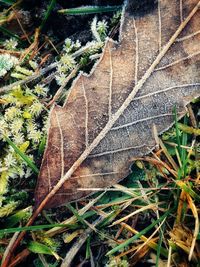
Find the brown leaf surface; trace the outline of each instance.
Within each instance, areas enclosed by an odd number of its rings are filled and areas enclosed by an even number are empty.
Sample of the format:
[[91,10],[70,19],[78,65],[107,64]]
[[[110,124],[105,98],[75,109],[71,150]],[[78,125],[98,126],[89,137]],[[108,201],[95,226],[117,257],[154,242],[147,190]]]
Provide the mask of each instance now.
[[185,114],[185,105],[200,94],[200,21],[199,0],[162,0],[155,4],[152,10],[145,14],[140,9],[133,13],[129,4],[124,13],[121,27],[120,42],[116,43],[111,40],[107,41],[101,58],[92,71],[90,75],[80,74],[73,84],[70,94],[63,107],[56,106],[51,110],[47,144],[43,159],[35,195],[37,207],[50,191],[53,198],[47,203],[46,207],[54,207],[84,197],[92,192],[77,190],[81,188],[91,188],[108,187],[116,183],[130,172],[130,159],[135,156],[141,156],[148,153],[156,145],[152,132],[152,125],[155,124],[160,134],[171,126],[173,122],[172,109],[176,105],[180,117]]

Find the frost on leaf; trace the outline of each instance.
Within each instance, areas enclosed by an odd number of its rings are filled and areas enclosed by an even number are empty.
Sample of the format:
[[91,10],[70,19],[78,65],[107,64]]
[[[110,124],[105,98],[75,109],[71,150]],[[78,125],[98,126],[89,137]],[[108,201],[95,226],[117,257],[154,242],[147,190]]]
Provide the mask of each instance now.
[[141,156],[148,153],[156,144],[152,133],[152,125],[155,124],[160,134],[171,126],[173,122],[172,110],[175,104],[180,118],[185,114],[185,105],[200,94],[200,73],[199,69],[200,55],[200,28],[199,24],[200,18],[199,1],[195,0],[180,1],[176,0],[163,0],[157,2],[150,12],[143,12],[139,9],[131,13],[128,5],[122,17],[120,40],[118,44],[109,39],[106,44],[101,58],[89,76],[82,74],[73,83],[70,94],[63,107],[57,105],[51,110],[47,144],[43,159],[35,195],[37,206],[52,189],[57,192],[48,202],[46,207],[54,207],[84,197],[93,191],[79,189],[90,188],[109,187],[127,175],[130,169],[130,159],[135,156]]

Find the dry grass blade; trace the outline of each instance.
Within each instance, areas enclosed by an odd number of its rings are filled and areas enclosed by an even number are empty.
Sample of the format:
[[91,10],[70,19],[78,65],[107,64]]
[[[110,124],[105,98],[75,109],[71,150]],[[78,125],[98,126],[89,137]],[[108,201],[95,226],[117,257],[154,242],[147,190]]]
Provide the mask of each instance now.
[[[102,196],[106,193],[104,192],[97,197],[93,199],[86,205],[80,210],[78,211],[78,215],[81,216],[85,214],[85,212],[87,212],[98,200],[102,198]],[[55,227],[51,229],[47,231],[46,230],[46,234],[49,236],[54,236],[56,234],[61,233],[65,230],[60,227]],[[62,222],[62,224],[74,224],[77,220],[76,216],[72,216],[72,217]]]
[[39,28],[35,30],[34,40],[32,44],[25,50],[25,52],[21,55],[20,59],[21,63],[32,51],[33,54],[36,49],[37,51],[39,39],[40,30]]
[[68,83],[77,73],[80,67],[81,66],[76,66],[66,78],[62,86],[60,86],[60,87],[57,91],[53,98],[47,105],[47,107],[49,107],[53,105],[59,98],[62,94],[64,89]]
[[42,69],[36,73],[30,76],[23,80],[17,81],[15,82],[0,88],[0,94],[7,92],[11,90],[15,87],[21,85],[21,86],[28,83],[33,81],[37,79],[49,71],[55,68],[56,68],[57,64],[58,63],[52,63],[51,65],[47,66],[48,67]]
[[167,150],[164,144],[160,138],[159,137],[159,142],[160,146],[162,149],[165,155],[171,164],[175,171],[179,170],[178,169],[178,167],[176,163],[172,157]]
[[114,222],[113,222],[112,226],[116,225],[124,221],[125,220],[126,220],[131,217],[137,214],[146,210],[150,209],[154,210],[157,209],[157,205],[160,203],[155,203],[157,204],[150,204],[139,209],[138,209],[135,211],[131,213],[126,216],[121,218],[118,220]]
[[156,159],[150,157],[146,157],[142,159],[143,158],[136,158],[139,160],[143,160],[148,162],[156,166],[160,166],[166,168],[166,170],[167,170],[175,177],[173,178],[177,178],[177,174],[178,175],[176,171],[171,168],[168,164],[161,160],[161,159],[154,154],[154,156],[156,156]]
[[186,195],[186,193],[182,190],[180,195],[179,200],[177,211],[176,221],[178,224],[181,223],[182,212],[186,198],[187,198]]
[[16,232],[12,237],[4,253],[2,259],[2,263],[7,256],[10,250],[10,249],[13,245],[17,238],[19,234],[19,232]]
[[[144,246],[149,245],[149,244],[153,238],[156,233],[158,232],[165,221],[166,217],[160,224],[154,232],[147,238],[146,239],[143,244],[139,247],[133,255],[133,258],[135,254],[136,255]],[[143,237],[143,241],[145,238],[146,237]],[[142,235],[140,238],[142,239]],[[155,250],[155,247],[154,248]]]
[[[157,244],[155,241],[156,240],[152,240],[154,235],[158,232],[160,228],[165,221],[165,219],[153,233],[149,238],[148,236],[148,238],[143,235],[139,238],[144,242],[143,244],[138,246],[138,248],[135,248],[135,247],[125,252],[119,254],[117,257],[121,257],[130,253],[134,251],[136,251],[135,252],[132,257],[141,250],[144,246],[148,246],[153,249],[156,250],[158,245]],[[138,234],[139,232],[132,228],[132,227],[125,223],[121,223],[127,230],[134,234]],[[163,253],[166,257],[165,251],[163,249]]]
[[167,263],[167,267],[170,267],[171,265],[172,249],[172,247],[169,247],[168,259]]
[[197,238],[199,231],[199,225],[200,227],[199,221],[198,212],[196,207],[191,197],[187,194],[187,196],[188,204],[190,208],[192,211],[193,215],[195,219],[195,227],[193,235],[193,237],[190,249],[189,256],[188,255],[189,262],[192,258],[193,254]]

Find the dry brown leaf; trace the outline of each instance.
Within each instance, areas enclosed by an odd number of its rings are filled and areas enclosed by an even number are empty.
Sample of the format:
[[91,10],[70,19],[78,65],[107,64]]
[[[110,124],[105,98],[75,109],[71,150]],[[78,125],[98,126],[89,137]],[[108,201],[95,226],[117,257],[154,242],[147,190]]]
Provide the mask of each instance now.
[[172,108],[176,105],[180,118],[185,114],[185,105],[200,94],[200,28],[199,24],[200,18],[200,0],[163,0],[157,2],[151,1],[153,7],[151,11],[144,13],[144,4],[137,10],[132,12],[133,7],[128,3],[122,18],[120,38],[119,44],[109,39],[106,44],[101,58],[92,71],[90,75],[80,74],[73,84],[70,94],[63,107],[56,106],[51,110],[47,144],[43,159],[35,195],[37,207],[51,190],[46,207],[53,207],[82,198],[91,193],[87,190],[80,191],[81,188],[91,188],[108,187],[116,183],[130,172],[130,158],[146,154],[156,145],[152,132],[152,125],[155,124],[160,134],[173,124]]

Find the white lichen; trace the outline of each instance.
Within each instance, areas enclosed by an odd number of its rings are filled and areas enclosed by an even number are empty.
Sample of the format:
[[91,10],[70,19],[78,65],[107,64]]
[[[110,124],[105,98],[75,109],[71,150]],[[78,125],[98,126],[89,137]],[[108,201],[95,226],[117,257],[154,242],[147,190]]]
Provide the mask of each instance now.
[[49,90],[49,88],[42,84],[37,84],[34,88],[33,90],[36,95],[38,96],[42,96],[43,97],[47,96],[47,94]]
[[8,54],[4,54],[0,55],[0,77],[2,77],[10,70],[15,66],[18,64],[18,59],[15,57]]
[[3,45],[5,49],[10,50],[15,50],[16,49],[18,45],[18,42],[15,38],[11,38],[6,40],[5,41]]

